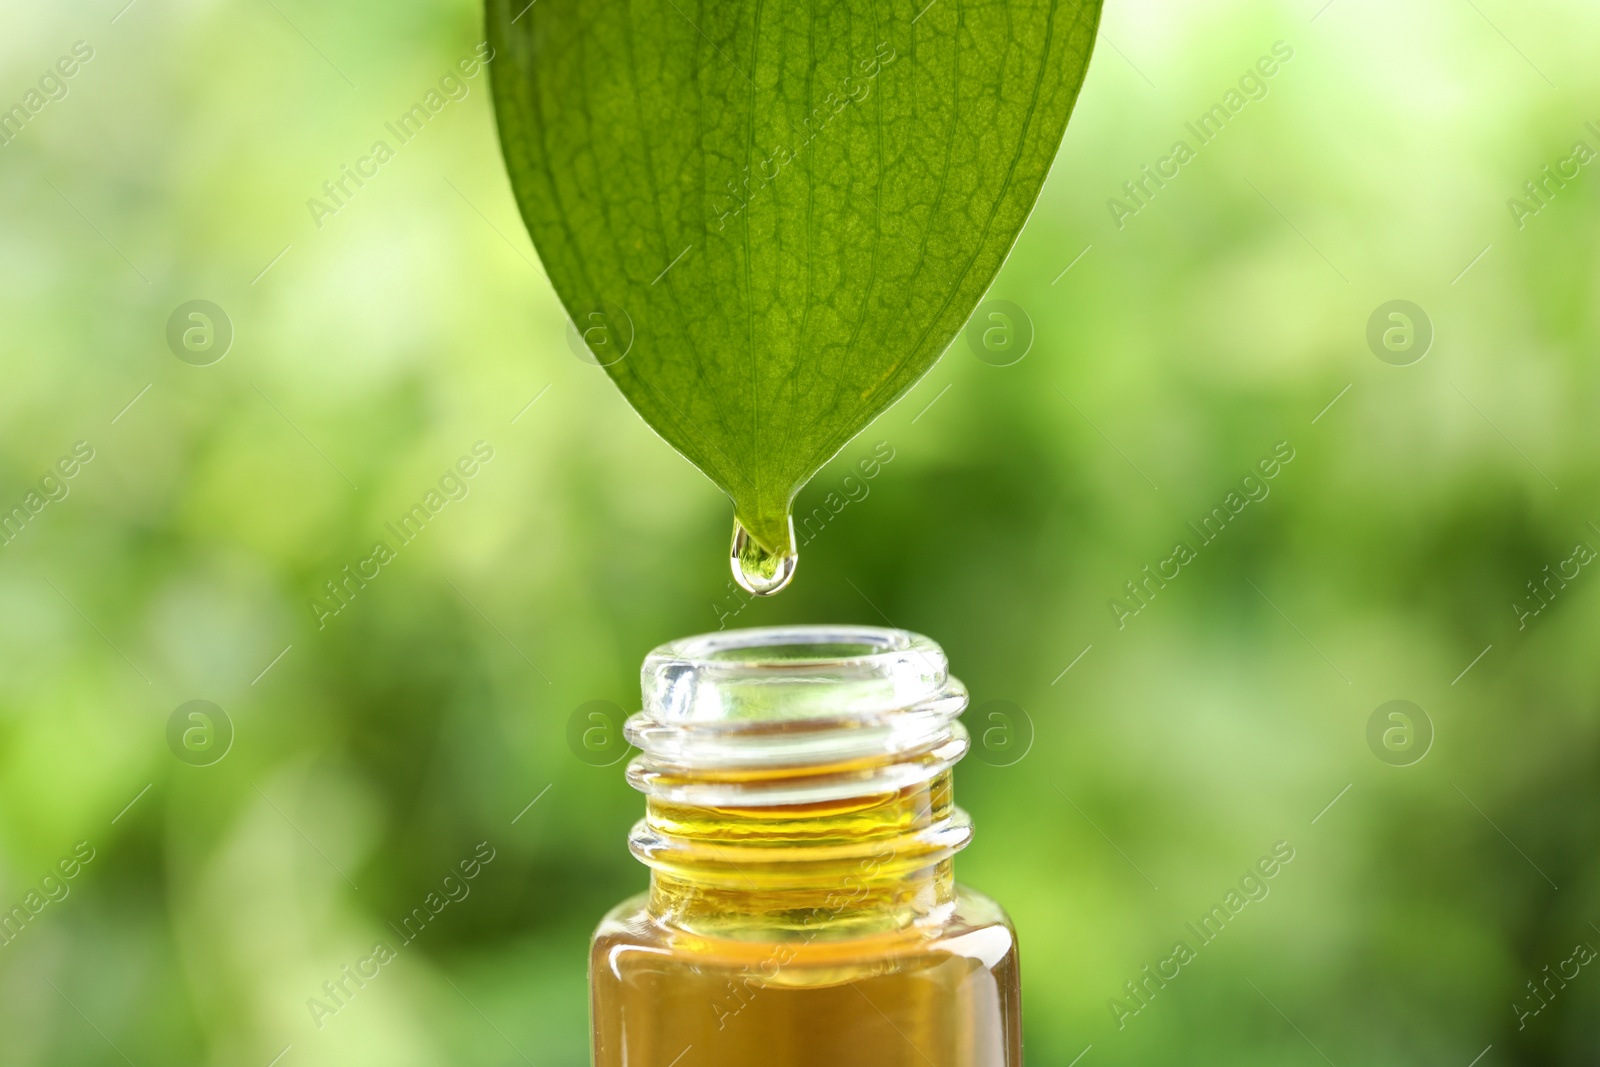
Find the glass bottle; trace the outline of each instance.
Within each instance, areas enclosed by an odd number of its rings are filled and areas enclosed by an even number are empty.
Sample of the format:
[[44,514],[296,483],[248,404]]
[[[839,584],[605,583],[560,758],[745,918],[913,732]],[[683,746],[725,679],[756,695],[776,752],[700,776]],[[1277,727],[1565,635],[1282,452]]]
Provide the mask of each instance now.
[[644,710],[627,721],[627,737],[642,753],[628,766],[628,781],[646,794],[646,814],[629,837],[632,853],[651,868],[650,890],[613,908],[595,932],[590,959],[593,1060],[598,1067],[1005,1067],[1021,1064],[1019,966],[1014,929],[998,904],[953,882],[953,857],[971,838],[970,818],[953,804],[951,767],[968,749],[968,735],[957,719],[968,699],[936,643],[910,632],[868,627],[783,627],[727,631],[671,642],[648,655],[642,670]]

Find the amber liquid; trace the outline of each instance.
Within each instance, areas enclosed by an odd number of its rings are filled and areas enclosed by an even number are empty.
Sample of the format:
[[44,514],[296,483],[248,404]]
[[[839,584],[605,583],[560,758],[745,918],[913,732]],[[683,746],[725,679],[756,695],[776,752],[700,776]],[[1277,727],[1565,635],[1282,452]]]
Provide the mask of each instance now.
[[846,939],[797,936],[775,941],[737,940],[688,935],[652,919],[643,896],[622,904],[600,925],[590,957],[596,1067],[1017,1067],[1021,1064],[1019,971],[1015,935],[999,906],[963,888],[940,923]]

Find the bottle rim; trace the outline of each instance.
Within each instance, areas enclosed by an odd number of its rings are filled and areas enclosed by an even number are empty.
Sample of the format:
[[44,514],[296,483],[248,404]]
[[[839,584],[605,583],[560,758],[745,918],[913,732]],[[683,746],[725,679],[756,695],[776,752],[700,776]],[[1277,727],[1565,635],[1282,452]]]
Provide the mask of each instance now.
[[753,806],[806,803],[885,792],[917,785],[948,769],[967,749],[967,732],[956,720],[967,704],[966,689],[950,675],[943,650],[926,636],[898,629],[847,625],[808,625],[740,629],[698,635],[663,644],[647,656],[641,672],[643,710],[627,720],[625,735],[642,753],[628,766],[629,783],[654,798],[711,806]]

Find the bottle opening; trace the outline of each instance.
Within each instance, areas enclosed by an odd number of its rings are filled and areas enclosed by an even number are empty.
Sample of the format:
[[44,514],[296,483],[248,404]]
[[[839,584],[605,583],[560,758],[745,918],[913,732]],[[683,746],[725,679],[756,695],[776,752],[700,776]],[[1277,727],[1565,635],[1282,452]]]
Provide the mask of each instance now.
[[708,658],[719,661],[791,663],[817,663],[835,660],[860,658],[881,651],[878,646],[862,643],[841,643],[757,645],[740,646],[718,649],[709,653]]
[[949,675],[944,652],[929,638],[902,630],[851,626],[790,626],[729,631],[682,639],[659,647],[647,657],[642,670],[643,710],[627,722],[627,737],[642,753],[629,767],[629,782],[650,796],[688,804],[741,807],[809,803],[888,792],[926,781],[950,767],[967,749],[967,734],[956,720],[968,701],[964,686]]

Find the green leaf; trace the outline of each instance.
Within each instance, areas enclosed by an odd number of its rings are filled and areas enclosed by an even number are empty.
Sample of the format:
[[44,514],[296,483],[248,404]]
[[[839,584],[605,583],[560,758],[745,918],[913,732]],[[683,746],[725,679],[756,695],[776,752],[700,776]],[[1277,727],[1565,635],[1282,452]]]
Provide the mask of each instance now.
[[1086,71],[1099,20],[1100,0],[557,0],[486,0],[494,94],[502,144],[517,201],[555,290],[605,368],[643,419],[733,498],[737,520],[769,554],[792,551],[790,502],[815,472],[927,371],[959,331],[999,269],[1039,195]]

